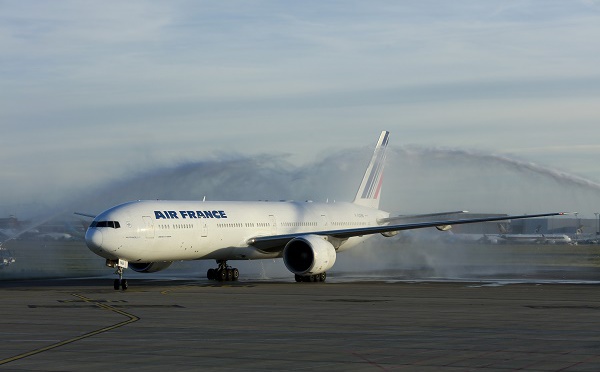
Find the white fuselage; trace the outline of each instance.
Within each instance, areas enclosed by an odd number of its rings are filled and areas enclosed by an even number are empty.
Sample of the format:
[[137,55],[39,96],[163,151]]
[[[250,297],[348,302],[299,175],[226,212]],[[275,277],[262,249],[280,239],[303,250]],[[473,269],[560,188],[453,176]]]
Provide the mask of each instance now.
[[564,234],[499,234],[497,237],[506,241],[513,242],[528,242],[532,243],[536,242],[557,243],[571,243],[572,239],[568,236]]
[[[257,237],[300,233],[310,231],[339,230],[379,225],[376,220],[390,216],[387,212],[350,203],[282,202],[237,202],[229,201],[215,202],[193,201],[135,201],[116,206],[98,215],[86,233],[86,240],[90,249],[98,255],[111,260],[123,259],[133,263],[146,262],[208,259],[227,260],[263,259],[281,257],[281,252],[273,253],[261,251],[248,244],[249,239]],[[348,238],[334,247],[339,251],[355,245],[370,235]]]

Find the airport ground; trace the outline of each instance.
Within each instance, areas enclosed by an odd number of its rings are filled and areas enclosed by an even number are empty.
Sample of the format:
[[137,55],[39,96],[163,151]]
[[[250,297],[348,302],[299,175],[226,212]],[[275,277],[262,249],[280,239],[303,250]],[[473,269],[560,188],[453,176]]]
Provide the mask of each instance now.
[[[78,242],[19,242],[10,246],[18,261],[4,269],[0,286],[1,306],[0,319],[0,371],[105,371],[109,370],[188,371],[206,370],[225,371],[290,371],[307,370],[354,371],[402,370],[435,371],[499,371],[516,370],[539,371],[600,371],[600,246],[499,246],[423,247],[404,247],[397,256],[385,246],[374,256],[383,256],[391,263],[371,272],[333,270],[326,283],[295,283],[290,275],[269,277],[243,272],[239,282],[219,283],[180,271],[131,275],[128,291],[113,291],[111,271]],[[359,252],[340,255],[337,267],[348,269],[357,262],[373,267],[378,265]],[[401,262],[411,262],[411,266],[389,269]],[[59,273],[67,277],[49,279]]]
[[121,370],[176,371],[219,370],[253,371],[310,370],[345,371],[407,370],[432,371],[519,370],[538,371],[600,371],[600,284],[521,284],[501,285],[491,282],[436,282],[374,281],[311,283],[244,281],[222,284],[201,280],[133,280],[127,292],[110,290],[107,279],[61,279],[39,281],[3,281],[0,286],[2,301],[2,327],[0,331],[0,369],[4,371],[92,371]]

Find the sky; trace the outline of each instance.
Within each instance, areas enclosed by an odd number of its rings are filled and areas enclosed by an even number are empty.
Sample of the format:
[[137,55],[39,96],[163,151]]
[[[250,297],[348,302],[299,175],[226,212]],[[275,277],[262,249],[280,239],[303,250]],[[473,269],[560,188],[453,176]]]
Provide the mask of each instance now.
[[[505,157],[600,183],[600,0],[560,1],[299,1],[62,1],[0,1],[0,214],[11,212],[11,205],[44,201],[50,203],[134,176],[196,162],[226,161],[248,157],[283,160],[272,169],[285,165],[305,171],[330,155],[372,148],[381,130],[390,130],[392,145],[421,154],[463,152],[483,157]],[[476,175],[481,168],[465,168]]]

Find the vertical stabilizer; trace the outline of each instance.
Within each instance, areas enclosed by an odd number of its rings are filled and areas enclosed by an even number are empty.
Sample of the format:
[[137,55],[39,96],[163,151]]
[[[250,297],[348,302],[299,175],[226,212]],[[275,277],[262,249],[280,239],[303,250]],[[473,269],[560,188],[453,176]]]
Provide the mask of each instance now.
[[389,135],[389,131],[382,131],[380,136],[372,158],[366,171],[363,178],[353,203],[360,205],[373,208],[379,208],[380,193],[383,176],[383,171],[385,160],[385,151],[388,143]]

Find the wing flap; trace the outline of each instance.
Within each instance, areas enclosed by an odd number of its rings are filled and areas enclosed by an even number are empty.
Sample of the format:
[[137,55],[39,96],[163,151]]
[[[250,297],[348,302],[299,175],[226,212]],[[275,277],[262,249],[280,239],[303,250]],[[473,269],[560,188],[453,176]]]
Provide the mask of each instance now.
[[457,214],[461,214],[468,213],[468,211],[451,211],[449,212],[442,212],[425,214],[403,215],[393,217],[381,218],[377,222],[381,224],[388,223],[397,223],[404,220],[411,219],[426,218],[431,217],[448,216]]

